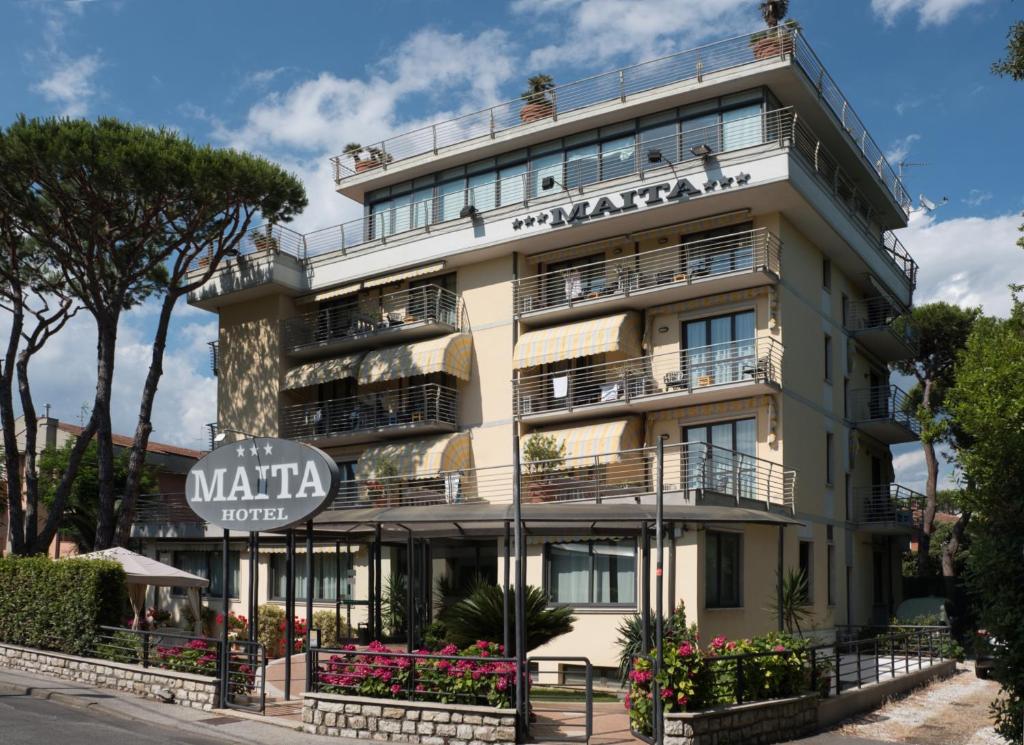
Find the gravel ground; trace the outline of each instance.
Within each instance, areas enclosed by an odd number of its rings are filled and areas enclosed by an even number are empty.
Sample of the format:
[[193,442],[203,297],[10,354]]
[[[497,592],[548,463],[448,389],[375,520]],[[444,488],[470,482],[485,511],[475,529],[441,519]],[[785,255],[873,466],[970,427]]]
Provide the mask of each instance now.
[[853,719],[833,731],[837,734],[886,742],[914,743],[918,745],[1006,745],[994,731],[988,709],[1000,689],[997,683],[975,677],[972,663],[968,662],[959,666],[957,674],[916,691],[905,697],[891,701],[878,710]]

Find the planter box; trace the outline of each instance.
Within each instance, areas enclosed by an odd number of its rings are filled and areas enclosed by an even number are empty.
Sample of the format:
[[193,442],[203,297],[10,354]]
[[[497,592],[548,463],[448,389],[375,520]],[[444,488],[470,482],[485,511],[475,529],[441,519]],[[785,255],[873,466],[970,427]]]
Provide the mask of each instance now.
[[761,745],[791,740],[813,731],[817,725],[818,696],[813,694],[796,697],[770,700],[716,708],[699,712],[670,713],[665,715],[665,745],[714,745],[725,742]]
[[484,742],[494,745],[516,745],[515,710],[482,706],[404,701],[320,693],[305,693],[303,707],[303,728],[306,733],[387,742],[420,743],[427,745],[467,745]]

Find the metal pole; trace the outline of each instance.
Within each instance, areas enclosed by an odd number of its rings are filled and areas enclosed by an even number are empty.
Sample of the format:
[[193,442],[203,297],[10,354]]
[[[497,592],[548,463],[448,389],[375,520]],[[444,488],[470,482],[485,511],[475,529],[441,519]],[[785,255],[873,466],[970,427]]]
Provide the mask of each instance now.
[[367,610],[367,629],[368,639],[372,640],[376,639],[374,602],[374,595],[376,587],[376,561],[375,557],[376,553],[376,540],[372,540],[368,545],[368,579],[367,602],[366,606]]
[[375,530],[375,543],[376,547],[375,560],[376,564],[375,581],[376,585],[374,589],[374,611],[375,615],[374,626],[378,638],[383,638],[382,603],[382,589],[383,585],[382,570],[382,528],[378,523]]
[[250,580],[253,586],[253,605],[250,616],[250,638],[254,641],[259,641],[259,558],[260,534],[256,531],[253,535],[253,552],[256,557],[252,570]]
[[654,688],[655,732],[656,742],[660,743],[663,739],[663,720],[664,708],[661,704],[660,692],[656,677],[660,675],[663,661],[663,596],[664,592],[663,567],[663,509],[664,439],[659,437],[657,443],[656,520],[656,576],[657,584],[656,588],[655,625],[656,656],[655,665],[656,675]]
[[648,524],[645,519],[641,526],[641,551],[643,559],[642,566],[641,589],[641,621],[643,630],[641,648],[642,656],[646,656],[649,652],[651,623],[650,618],[650,541]]
[[784,562],[784,526],[780,525],[778,530],[777,567],[777,617],[778,629],[780,632],[784,631],[784,613],[783,602],[784,586],[783,582]]
[[516,566],[514,599],[515,603],[515,657],[517,674],[515,696],[516,709],[519,720],[518,732],[521,739],[525,737],[529,722],[528,704],[526,688],[528,677],[526,666],[525,631],[525,581],[524,542],[521,505],[521,490],[520,457],[518,442],[515,442],[513,454],[513,512],[516,549],[515,562]]
[[510,595],[511,549],[511,524],[506,520],[504,524],[504,553],[503,576],[503,634],[504,654],[508,656],[511,645]]
[[248,634],[248,638],[250,642],[255,641],[256,637],[256,631],[254,621],[256,613],[257,595],[256,572],[256,552],[255,548],[256,532],[250,532],[249,537],[249,560],[248,569],[249,579],[248,606],[247,610],[249,623]]
[[670,614],[674,613],[676,606],[676,522],[670,522],[669,527],[670,535],[669,556],[668,579],[668,604]]
[[291,699],[291,660],[294,649],[294,596],[295,584],[294,569],[295,539],[293,530],[288,530],[286,536],[286,578],[285,611],[286,618],[285,625],[285,668],[284,695],[286,701]]
[[230,531],[224,528],[222,542],[222,620],[221,647],[222,661],[221,668],[222,706],[226,705],[229,692],[229,651],[228,647],[229,619],[229,572],[230,568],[229,557],[229,539]]
[[336,576],[335,583],[335,639],[336,643],[340,644],[341,636],[340,618],[341,596],[342,567],[340,550],[341,542],[337,539],[335,547],[335,572]]
[[306,601],[305,605],[306,627],[305,641],[306,657],[306,691],[312,690],[313,671],[312,666],[312,652],[313,604],[314,585],[313,570],[314,565],[313,558],[313,548],[314,530],[313,523],[310,519],[306,525]]
[[407,527],[407,563],[406,570],[407,574],[406,603],[406,614],[407,652],[412,653],[414,646],[415,623],[414,618],[414,561],[413,556],[415,549],[415,544],[412,529]]

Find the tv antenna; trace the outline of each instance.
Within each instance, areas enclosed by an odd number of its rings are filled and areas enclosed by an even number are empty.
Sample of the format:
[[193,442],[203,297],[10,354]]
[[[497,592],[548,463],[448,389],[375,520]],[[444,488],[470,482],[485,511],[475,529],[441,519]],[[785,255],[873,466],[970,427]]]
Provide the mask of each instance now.
[[901,182],[904,176],[904,170],[912,168],[923,167],[930,165],[928,162],[915,162],[902,160],[897,163],[898,171],[898,176]]

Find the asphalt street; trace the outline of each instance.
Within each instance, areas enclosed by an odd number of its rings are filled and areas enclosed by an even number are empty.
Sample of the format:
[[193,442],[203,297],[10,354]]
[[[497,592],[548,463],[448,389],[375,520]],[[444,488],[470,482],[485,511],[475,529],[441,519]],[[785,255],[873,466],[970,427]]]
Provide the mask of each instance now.
[[200,736],[138,719],[98,715],[84,709],[26,695],[0,693],[0,745],[37,745],[60,742],[64,745],[161,745],[224,745],[231,740]]

